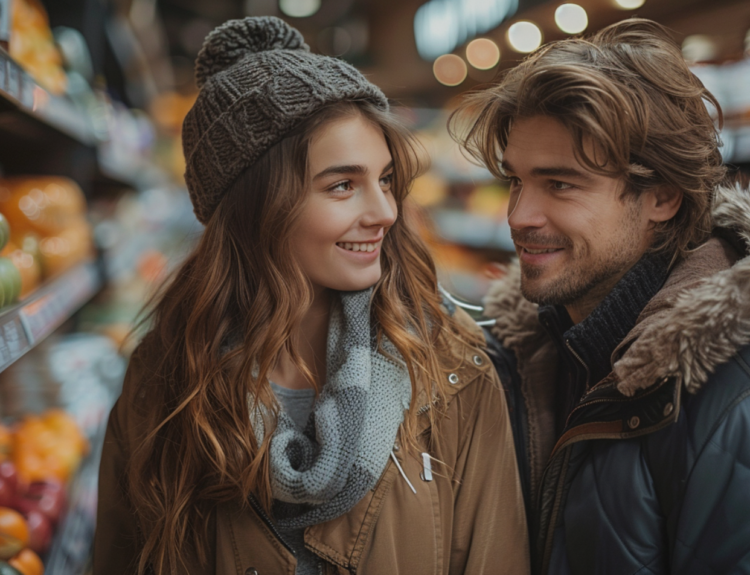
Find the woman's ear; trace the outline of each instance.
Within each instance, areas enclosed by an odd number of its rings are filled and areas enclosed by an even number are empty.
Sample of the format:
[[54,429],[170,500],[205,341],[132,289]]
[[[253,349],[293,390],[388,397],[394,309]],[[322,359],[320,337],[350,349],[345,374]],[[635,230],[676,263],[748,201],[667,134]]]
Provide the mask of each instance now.
[[648,219],[654,223],[658,223],[667,221],[674,217],[681,205],[683,198],[683,191],[675,187],[664,185],[651,188],[643,192],[645,196],[643,205],[647,212]]

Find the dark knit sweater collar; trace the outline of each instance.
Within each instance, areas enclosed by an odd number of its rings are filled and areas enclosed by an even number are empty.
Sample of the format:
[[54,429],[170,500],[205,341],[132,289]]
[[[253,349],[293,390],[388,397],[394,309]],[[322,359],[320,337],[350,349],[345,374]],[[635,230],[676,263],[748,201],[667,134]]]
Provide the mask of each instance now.
[[578,357],[567,357],[571,362],[584,364],[586,372],[586,388],[595,385],[611,372],[611,354],[635,325],[640,313],[661,288],[668,277],[670,257],[663,253],[647,253],[625,274],[613,289],[586,319],[574,326],[564,306],[539,306],[539,319],[556,341],[561,353],[577,355]]

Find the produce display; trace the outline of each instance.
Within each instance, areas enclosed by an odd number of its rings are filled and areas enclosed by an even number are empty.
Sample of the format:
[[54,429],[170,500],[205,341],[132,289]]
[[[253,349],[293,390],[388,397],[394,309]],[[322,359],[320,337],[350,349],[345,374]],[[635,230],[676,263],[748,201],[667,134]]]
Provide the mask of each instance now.
[[40,415],[27,415],[11,428],[0,425],[0,561],[5,561],[25,575],[44,572],[37,554],[45,554],[49,549],[54,532],[60,521],[66,505],[66,484],[75,472],[89,449],[88,443],[72,416],[59,409],[51,409]]
[[10,227],[11,248],[6,247],[3,256],[10,258],[21,274],[21,292],[24,296],[34,289],[40,280],[57,275],[90,256],[93,249],[91,227],[86,218],[86,202],[80,187],[68,178],[48,176],[9,177],[0,181],[0,212],[6,217]]
[[43,86],[54,94],[62,94],[66,91],[67,83],[67,78],[62,66],[62,57],[55,44],[45,9],[38,0],[12,0],[12,16],[9,49],[11,57],[24,68]]
[[8,258],[5,249],[9,243],[10,235],[10,227],[6,218],[0,213],[0,251],[0,281],[0,307],[4,306],[13,302],[18,298],[22,291],[22,277],[19,267],[14,263],[12,259]]

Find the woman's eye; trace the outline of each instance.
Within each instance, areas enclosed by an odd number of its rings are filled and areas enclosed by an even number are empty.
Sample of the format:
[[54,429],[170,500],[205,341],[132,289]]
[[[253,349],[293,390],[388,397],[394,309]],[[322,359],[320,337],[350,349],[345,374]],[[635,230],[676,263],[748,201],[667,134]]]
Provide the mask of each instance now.
[[387,174],[389,175],[384,176],[380,179],[380,183],[381,187],[385,190],[389,190],[391,188],[393,181],[393,173]]
[[346,180],[335,184],[327,190],[331,192],[341,193],[348,192],[352,190],[352,181]]
[[573,187],[572,185],[561,181],[553,181],[552,184],[554,189],[557,190],[564,190],[569,189]]
[[517,187],[521,185],[521,182],[519,178],[514,176],[510,176],[506,179],[508,179],[509,187],[513,188]]

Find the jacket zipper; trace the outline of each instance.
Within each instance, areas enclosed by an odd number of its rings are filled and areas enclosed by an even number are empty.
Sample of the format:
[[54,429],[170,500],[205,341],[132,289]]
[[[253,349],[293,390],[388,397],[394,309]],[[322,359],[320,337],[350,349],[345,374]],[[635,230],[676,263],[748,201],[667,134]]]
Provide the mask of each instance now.
[[587,390],[589,386],[590,371],[587,365],[572,347],[570,344],[568,339],[566,339],[565,344],[568,349],[571,353],[578,361],[584,368],[586,372],[586,377],[585,386]]
[[554,499],[550,518],[544,543],[541,568],[541,573],[546,574],[549,568],[549,562],[552,550],[552,546],[554,537],[554,533],[561,503],[562,493],[564,486],[571,453],[569,449],[565,454],[557,480]]
[[252,494],[250,494],[249,499],[251,505],[257,514],[266,525],[272,533],[279,541],[292,555],[296,557],[296,553],[286,542],[281,536],[278,530]]

